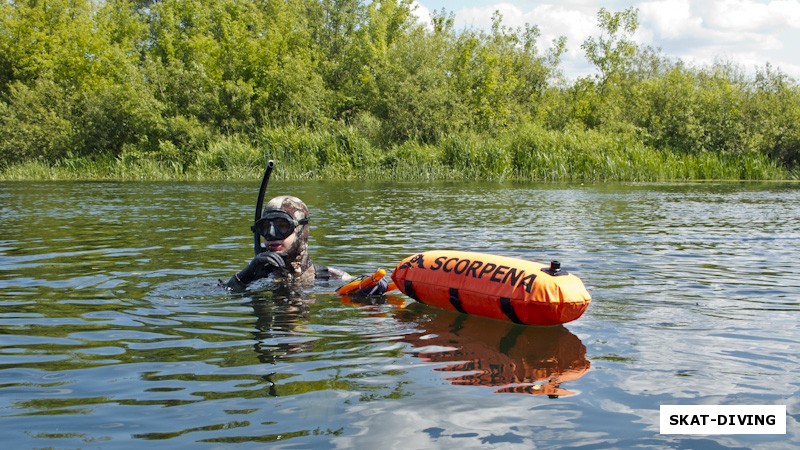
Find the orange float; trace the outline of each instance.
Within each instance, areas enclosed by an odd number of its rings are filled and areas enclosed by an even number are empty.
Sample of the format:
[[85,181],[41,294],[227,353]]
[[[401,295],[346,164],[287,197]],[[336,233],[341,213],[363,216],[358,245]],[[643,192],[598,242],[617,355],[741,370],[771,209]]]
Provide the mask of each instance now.
[[578,319],[588,307],[591,297],[578,277],[561,271],[559,263],[554,261],[547,265],[510,257],[472,252],[440,250],[421,253],[410,256],[401,261],[392,274],[392,278],[398,289],[411,298],[422,303],[459,312],[530,325],[558,325]]

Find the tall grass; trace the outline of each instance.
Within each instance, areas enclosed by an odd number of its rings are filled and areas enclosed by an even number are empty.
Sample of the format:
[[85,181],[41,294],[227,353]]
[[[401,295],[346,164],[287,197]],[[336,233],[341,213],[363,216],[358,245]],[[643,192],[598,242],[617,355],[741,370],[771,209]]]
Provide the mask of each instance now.
[[764,180],[797,178],[798,173],[782,169],[763,155],[752,153],[741,155],[708,152],[691,154],[654,149],[643,144],[631,133],[604,133],[593,130],[576,130],[556,131],[534,126],[521,127],[489,137],[468,133],[446,136],[436,146],[410,141],[387,148],[377,148],[354,128],[344,127],[328,130],[317,130],[293,126],[261,130],[254,142],[235,137],[221,137],[189,155],[174,149],[153,154],[126,152],[114,157],[69,157],[57,162],[29,161],[5,168],[0,173],[0,180],[43,179],[196,180],[254,179],[259,177],[268,158],[278,162],[277,178],[300,180],[315,179],[420,180],[514,180],[603,182],[610,181]]

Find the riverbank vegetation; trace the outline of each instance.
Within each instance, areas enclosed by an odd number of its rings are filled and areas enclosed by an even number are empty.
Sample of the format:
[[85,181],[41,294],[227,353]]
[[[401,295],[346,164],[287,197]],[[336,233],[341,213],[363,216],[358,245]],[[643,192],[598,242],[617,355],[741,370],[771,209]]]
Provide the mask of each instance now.
[[725,61],[697,68],[632,42],[639,20],[635,8],[615,13],[601,8],[597,17],[601,33],[582,42],[586,57],[598,73],[566,81],[559,66],[566,40],[544,43],[535,24],[512,30],[495,14],[491,30],[455,29],[450,13],[437,11],[429,24],[419,22],[409,1],[317,0],[278,1],[196,0],[131,1],[42,0],[0,2],[0,179],[255,179],[269,158],[278,161],[277,177],[299,179],[334,178],[395,179],[501,179],[590,181],[648,181],[718,179],[797,179],[800,156],[800,88],[796,81],[768,64],[752,73]]

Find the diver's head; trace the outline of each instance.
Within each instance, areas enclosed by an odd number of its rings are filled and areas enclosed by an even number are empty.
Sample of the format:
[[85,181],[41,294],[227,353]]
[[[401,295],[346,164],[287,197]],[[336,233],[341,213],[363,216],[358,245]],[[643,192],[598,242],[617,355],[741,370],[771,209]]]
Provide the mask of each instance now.
[[254,226],[255,231],[264,238],[269,251],[287,253],[289,260],[295,259],[305,251],[308,239],[308,232],[309,212],[305,203],[296,197],[288,196],[279,196],[270,200],[263,209],[261,217]]

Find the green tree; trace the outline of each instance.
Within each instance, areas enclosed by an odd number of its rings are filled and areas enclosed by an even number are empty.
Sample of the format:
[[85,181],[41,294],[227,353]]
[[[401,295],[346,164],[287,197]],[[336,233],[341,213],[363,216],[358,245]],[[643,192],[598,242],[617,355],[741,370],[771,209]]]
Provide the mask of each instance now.
[[749,130],[753,139],[757,141],[765,154],[786,166],[796,168],[800,167],[800,88],[795,81],[782,72],[768,64],[757,71],[753,81],[753,88],[751,97],[747,103],[748,115],[751,119]]
[[[538,26],[507,27],[499,13],[493,16],[491,30],[455,29],[452,12],[434,11],[429,24],[418,21],[413,0],[17,0],[0,2],[0,167],[31,159],[55,163],[64,158],[130,161],[148,157],[181,169],[206,161],[206,167],[237,166],[235,160],[253,157],[255,147],[267,146],[297,160],[296,167],[313,174],[362,169],[365,160],[403,168],[402,155],[425,160],[428,165],[507,176],[520,160],[529,170],[562,148],[557,173],[609,162],[588,153],[613,147],[620,156],[629,148],[720,162],[763,154],[789,167],[797,167],[800,150],[800,89],[796,81],[767,66],[753,77],[734,64],[720,62],[709,67],[691,67],[634,42],[639,12],[633,7],[617,13],[601,8],[597,15],[600,34],[584,40],[582,48],[597,74],[565,82],[559,67],[566,39],[557,38],[548,52],[540,51]],[[585,151],[585,142],[603,142]],[[523,132],[526,139],[511,138]]]
[[3,58],[10,60],[9,67],[3,117],[0,121],[0,132],[8,138],[2,145],[5,158],[11,161],[28,158],[39,158],[53,162],[67,154],[84,155],[118,154],[125,145],[135,145],[148,141],[147,130],[158,121],[159,105],[152,100],[136,67],[139,55],[133,44],[141,41],[143,26],[131,12],[131,3],[124,1],[111,1],[98,5],[88,1],[64,1],[47,0],[3,4]]
[[318,69],[325,89],[330,95],[330,113],[332,119],[349,121],[355,117],[359,110],[363,110],[364,102],[361,96],[359,78],[360,70],[367,62],[367,58],[361,48],[358,36],[367,16],[367,9],[361,0],[320,0],[318,1],[309,1],[308,13],[311,36],[320,58]]
[[598,24],[602,34],[598,37],[591,36],[585,40],[582,46],[588,60],[592,64],[599,70],[599,77],[602,85],[606,84],[629,72],[631,68],[631,62],[637,50],[637,46],[631,37],[638,27],[638,10],[632,7],[620,12],[612,12],[602,7],[597,14]]
[[[597,16],[601,35],[597,37],[592,36],[586,39],[582,46],[588,61],[596,67],[598,72],[594,89],[598,90],[596,95],[589,94],[590,103],[582,108],[583,120],[589,127],[597,127],[601,125],[615,125],[623,114],[624,105],[629,104],[630,87],[637,81],[631,77],[634,58],[639,48],[631,37],[638,27],[638,10],[632,7],[620,12],[612,12],[604,8],[600,9]],[[584,84],[584,88],[590,87]]]
[[74,133],[73,126],[68,113],[72,107],[70,99],[64,89],[48,77],[40,77],[29,86],[19,81],[12,82],[8,87],[7,101],[0,102],[0,167],[13,163],[31,160],[53,162],[63,157],[70,151]]
[[401,36],[394,31],[384,42],[379,36],[379,43],[372,49],[380,54],[379,65],[374,66],[376,76],[371,81],[369,75],[362,78],[370,81],[372,101],[368,112],[381,120],[383,133],[389,142],[402,142],[408,140],[432,143],[437,141],[439,137],[459,127],[458,114],[459,104],[448,83],[446,65],[450,58],[448,42],[452,32],[451,26],[440,28],[432,34],[424,25],[415,22],[410,10],[402,8],[402,18],[395,17],[389,21],[395,28],[403,20],[407,29]]

